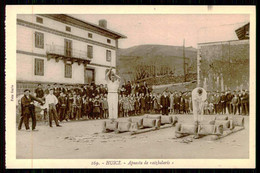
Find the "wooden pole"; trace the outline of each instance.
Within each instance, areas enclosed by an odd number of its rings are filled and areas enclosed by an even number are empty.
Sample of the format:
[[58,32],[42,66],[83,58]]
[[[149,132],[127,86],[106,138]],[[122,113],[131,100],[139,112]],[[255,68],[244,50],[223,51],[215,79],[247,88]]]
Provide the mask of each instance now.
[[183,63],[184,77],[184,82],[186,82],[186,76],[185,63],[185,38],[183,41]]

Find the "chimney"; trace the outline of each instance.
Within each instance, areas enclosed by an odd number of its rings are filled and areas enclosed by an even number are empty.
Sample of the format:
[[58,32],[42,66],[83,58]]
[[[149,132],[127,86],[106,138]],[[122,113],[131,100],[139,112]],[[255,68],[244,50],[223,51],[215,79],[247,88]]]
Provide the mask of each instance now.
[[103,19],[102,19],[100,20],[99,21],[99,26],[105,28],[107,28],[107,21]]

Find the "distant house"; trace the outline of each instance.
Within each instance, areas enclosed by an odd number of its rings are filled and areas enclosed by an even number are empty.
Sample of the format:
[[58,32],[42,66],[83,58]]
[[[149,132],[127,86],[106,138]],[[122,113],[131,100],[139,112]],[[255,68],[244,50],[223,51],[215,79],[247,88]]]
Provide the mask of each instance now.
[[17,78],[18,92],[24,88],[34,88],[36,83],[40,83],[44,84],[51,83],[78,84],[84,84],[93,82],[98,84],[105,83],[105,73],[107,69],[111,67],[116,68],[116,51],[118,48],[118,40],[122,38],[126,38],[126,36],[110,30],[107,27],[107,21],[103,20],[99,20],[99,25],[92,24],[64,14],[19,14],[17,17],[17,48],[16,52]]
[[250,25],[248,22],[247,24],[241,27],[236,30],[235,31],[237,36],[239,40],[249,39],[250,35],[249,34],[249,29]]

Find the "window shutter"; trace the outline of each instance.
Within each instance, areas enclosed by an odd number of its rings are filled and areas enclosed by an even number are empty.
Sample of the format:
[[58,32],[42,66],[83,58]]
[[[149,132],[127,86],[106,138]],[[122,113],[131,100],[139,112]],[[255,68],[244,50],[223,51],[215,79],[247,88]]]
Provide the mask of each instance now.
[[38,75],[43,76],[44,74],[44,60],[40,59],[35,59],[35,70],[34,71],[35,75]]

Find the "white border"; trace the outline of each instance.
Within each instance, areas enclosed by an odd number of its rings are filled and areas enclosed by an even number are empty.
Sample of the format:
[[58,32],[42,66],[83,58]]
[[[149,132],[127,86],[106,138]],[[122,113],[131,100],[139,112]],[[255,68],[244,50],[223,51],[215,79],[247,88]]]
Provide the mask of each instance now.
[[[206,6],[155,6],[66,6],[66,14],[93,14],[250,14],[250,121],[249,128],[250,140],[249,144],[250,150],[249,159],[163,159],[175,163],[166,166],[162,166],[162,168],[255,168],[255,125],[255,95],[256,77],[255,73],[256,63],[255,51],[256,35],[256,11],[254,6],[211,6],[211,9]],[[11,94],[16,95],[16,14],[47,13],[65,13],[64,8],[60,8],[60,5],[50,6],[51,5],[23,6],[13,5],[11,6],[7,5],[6,8],[6,167],[9,168],[97,168],[90,164],[93,159],[42,159],[36,159],[32,160],[28,159],[16,159],[16,112],[16,100],[11,101]],[[160,168],[160,166],[147,165],[149,166],[142,165],[135,168]],[[118,166],[104,166],[100,165],[99,168],[118,168]],[[121,164],[120,168],[133,168],[129,165],[123,166]],[[11,85],[14,85],[14,93],[11,93]],[[146,159],[150,161],[159,159]],[[94,161],[105,161],[97,159]],[[121,159],[121,161],[126,161],[125,159]],[[138,161],[134,159],[130,159],[133,161]],[[143,161],[145,159],[139,159]]]

